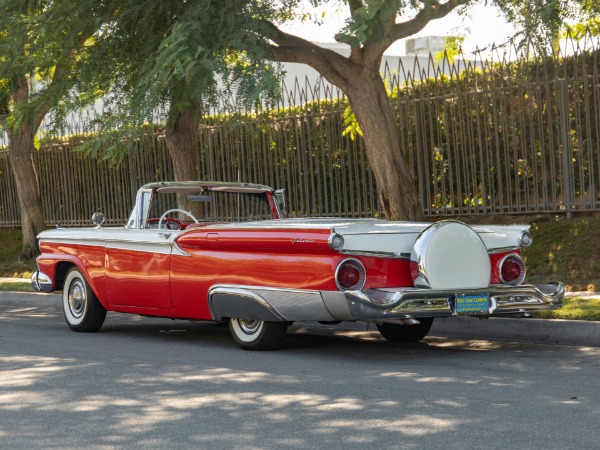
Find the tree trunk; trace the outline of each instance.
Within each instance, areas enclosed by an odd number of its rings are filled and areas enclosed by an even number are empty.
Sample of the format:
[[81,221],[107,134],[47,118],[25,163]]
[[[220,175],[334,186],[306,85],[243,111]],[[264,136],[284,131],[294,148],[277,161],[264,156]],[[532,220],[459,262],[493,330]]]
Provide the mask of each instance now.
[[395,123],[392,109],[381,77],[378,72],[364,69],[357,70],[349,77],[345,92],[362,132],[369,161],[375,177],[380,202],[386,217],[390,220],[415,220],[420,221],[424,219],[423,211],[419,200],[412,169],[409,165],[407,152],[401,147]]
[[[166,138],[167,146],[172,162],[174,170],[174,176],[176,181],[190,181],[197,180],[199,173],[197,143],[197,136],[200,119],[199,114],[190,108],[170,114],[166,132]],[[185,210],[189,211],[197,217],[203,215],[201,204],[188,202],[183,195],[178,199],[179,207]]]
[[166,134],[166,140],[169,153],[173,164],[175,181],[189,181],[198,179],[197,133],[200,121],[199,116],[197,113],[188,108],[174,114],[167,127]]
[[23,238],[23,244],[20,259],[28,259],[38,254],[37,234],[45,229],[45,224],[40,195],[39,182],[35,165],[33,160],[34,142],[34,134],[29,123],[25,122],[17,132],[9,131],[10,155],[10,161],[16,187],[21,217],[21,226]]

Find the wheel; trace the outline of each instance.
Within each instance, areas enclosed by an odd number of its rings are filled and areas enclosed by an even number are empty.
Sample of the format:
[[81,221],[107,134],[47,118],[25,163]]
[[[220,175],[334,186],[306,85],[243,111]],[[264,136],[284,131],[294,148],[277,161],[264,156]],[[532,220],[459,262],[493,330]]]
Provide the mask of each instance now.
[[93,332],[98,330],[102,325],[106,316],[106,310],[98,300],[92,290],[85,278],[81,273],[78,268],[74,267],[67,274],[64,284],[62,298],[63,310],[64,316],[68,325],[72,330],[80,332]]
[[418,319],[421,323],[412,325],[393,324],[389,323],[377,324],[377,327],[382,336],[389,341],[399,343],[411,343],[420,341],[428,334],[432,325],[433,318],[424,318]]
[[288,324],[285,322],[269,322],[258,320],[252,320],[233,318],[229,318],[229,328],[232,335],[237,344],[244,350],[267,350],[274,349],[280,346],[287,331]]

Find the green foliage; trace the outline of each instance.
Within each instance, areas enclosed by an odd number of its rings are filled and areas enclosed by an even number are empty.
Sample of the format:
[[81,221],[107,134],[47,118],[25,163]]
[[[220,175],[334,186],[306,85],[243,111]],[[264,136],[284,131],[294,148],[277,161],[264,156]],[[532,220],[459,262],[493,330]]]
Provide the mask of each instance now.
[[57,104],[71,87],[73,83],[70,70],[78,55],[85,47],[86,43],[96,30],[111,8],[110,1],[79,0],[75,6],[68,0],[40,0],[34,1],[0,0],[0,79],[0,112],[5,115],[1,123],[3,129],[16,131],[25,125],[35,129],[48,110]]
[[461,47],[464,41],[464,36],[449,36],[445,38],[445,42],[444,49],[433,56],[436,63],[441,62],[445,57],[451,65],[453,64],[456,58],[461,55]]
[[[136,0],[124,1],[84,62],[79,66],[77,93],[70,100],[70,110],[86,105],[103,98],[105,114],[90,125],[105,131],[98,136],[100,143],[86,143],[85,149],[95,152],[100,145],[119,157],[128,148],[122,144],[123,139],[131,141],[138,136],[144,123],[151,122],[158,109],[169,109],[167,126],[171,126],[181,111],[189,110],[198,115],[221,100],[223,90],[248,108],[260,96],[268,98],[278,96],[278,81],[280,74],[278,67],[264,62],[270,47],[258,36],[263,23],[253,19],[256,14],[268,14],[270,10],[264,4],[246,0],[190,0],[186,2],[165,2],[161,0],[149,0],[142,3]],[[115,140],[111,130],[121,128],[121,139]]]
[[363,137],[362,131],[354,114],[349,106],[343,111],[343,123],[344,129],[342,133],[342,137],[348,135],[350,139],[355,140],[359,136]]
[[562,32],[561,36],[566,39],[571,38],[579,40],[592,36],[600,36],[600,18],[594,17],[587,21],[578,23],[565,27]]
[[352,18],[341,32],[336,35],[337,40],[348,44],[355,47],[365,43],[369,39],[374,38],[380,38],[384,25],[390,16],[395,17],[402,8],[406,7],[408,2],[400,0],[368,0],[360,3],[363,4],[352,12]]

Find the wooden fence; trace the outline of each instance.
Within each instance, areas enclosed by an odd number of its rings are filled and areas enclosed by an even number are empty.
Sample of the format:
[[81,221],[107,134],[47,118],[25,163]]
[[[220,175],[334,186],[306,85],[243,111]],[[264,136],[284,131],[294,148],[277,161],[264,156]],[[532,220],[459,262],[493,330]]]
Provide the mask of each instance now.
[[[427,216],[443,216],[477,214],[566,213],[600,210],[600,53],[597,42],[586,41],[585,50],[572,42],[567,54],[549,58],[531,56],[516,58],[495,57],[473,63],[462,62],[460,71],[446,62],[437,65],[431,57],[425,66],[402,59],[384,74],[395,110],[401,144],[407,149],[416,174],[422,206]],[[374,181],[361,139],[343,136],[346,102],[340,91],[322,81],[314,85],[296,83],[289,90],[285,86],[280,106],[252,113],[214,114],[206,117],[198,132],[199,179],[255,182],[286,189],[290,213],[295,216],[380,216]],[[87,225],[93,211],[103,210],[109,224],[124,224],[139,186],[147,182],[174,178],[161,127],[157,125],[131,144],[129,153],[118,163],[72,150],[78,139],[58,139],[35,153],[47,225]],[[19,212],[7,154],[0,152],[0,227],[19,227]],[[77,117],[70,128],[83,132],[87,121]]]

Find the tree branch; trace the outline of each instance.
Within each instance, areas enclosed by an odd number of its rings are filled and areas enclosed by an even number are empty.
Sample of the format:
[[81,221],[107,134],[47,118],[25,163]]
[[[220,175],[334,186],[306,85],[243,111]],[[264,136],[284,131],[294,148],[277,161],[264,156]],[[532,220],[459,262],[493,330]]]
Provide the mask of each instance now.
[[444,17],[453,10],[462,5],[466,4],[471,0],[449,0],[444,3],[434,0],[430,4],[419,11],[415,17],[407,21],[396,23],[395,17],[391,14],[384,26],[385,30],[383,38],[378,37],[374,37],[366,41],[363,48],[364,59],[363,63],[367,65],[372,65],[380,62],[384,52],[391,44],[399,40],[415,34],[421,30],[431,21]]
[[354,12],[358,9],[364,6],[363,2],[360,0],[348,0],[348,4],[350,11],[351,16],[354,16]]
[[[347,77],[342,74],[349,69],[352,64],[347,58],[332,50],[324,48],[302,38],[283,32],[276,26],[270,22],[265,22],[269,30],[269,38],[275,43],[271,46],[275,60],[283,62],[303,63],[312,67],[332,83],[344,89],[347,84]],[[346,71],[338,71],[336,67],[347,67]]]
[[392,29],[389,35],[389,45],[398,40],[415,34],[425,27],[431,20],[435,20],[444,17],[453,10],[458,7],[468,3],[471,0],[448,0],[447,2],[441,3],[437,1],[433,2],[430,6],[423,9],[412,19],[407,21],[395,24]]

